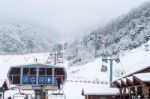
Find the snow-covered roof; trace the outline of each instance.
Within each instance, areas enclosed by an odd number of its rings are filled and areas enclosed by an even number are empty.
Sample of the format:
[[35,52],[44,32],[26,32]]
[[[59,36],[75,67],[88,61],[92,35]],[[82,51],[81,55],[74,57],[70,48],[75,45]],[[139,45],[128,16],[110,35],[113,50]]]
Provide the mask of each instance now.
[[84,88],[83,91],[83,95],[119,95],[119,90],[116,88],[108,88],[98,87],[100,88],[96,87],[89,87],[91,88],[87,87],[89,88]]
[[138,70],[128,74],[126,74],[112,81],[114,82],[119,80],[123,80],[123,78],[127,78],[131,80],[132,81],[133,80],[133,76],[131,75],[135,74],[139,73],[139,72],[144,70],[150,68],[150,66],[149,66],[142,68]]
[[138,74],[133,75],[142,81],[145,82],[150,82],[150,73],[140,73]]
[[122,80],[122,81],[126,83],[126,78],[124,78],[120,80]]
[[126,84],[126,79],[129,79],[132,83],[135,76],[138,80],[139,80],[146,83],[150,83],[150,73],[137,73],[139,74],[134,74],[131,76],[124,78],[119,79],[115,81],[116,84],[116,82],[120,84],[122,83],[119,81],[124,81]]
[[121,80],[117,80],[117,83],[121,84]]
[[58,65],[49,64],[45,64],[35,63],[33,64],[27,64],[23,65],[13,66],[11,67],[62,67]]
[[133,81],[133,76],[130,76],[126,78],[129,79],[131,81]]

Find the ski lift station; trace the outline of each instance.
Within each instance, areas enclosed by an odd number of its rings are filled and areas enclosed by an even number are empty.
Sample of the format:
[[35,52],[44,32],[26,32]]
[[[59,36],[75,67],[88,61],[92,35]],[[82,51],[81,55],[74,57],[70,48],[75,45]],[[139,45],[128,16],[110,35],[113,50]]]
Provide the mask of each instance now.
[[11,67],[8,72],[8,78],[11,84],[16,85],[22,90],[33,90],[35,93],[35,99],[48,99],[48,91],[52,91],[61,90],[61,84],[63,87],[64,82],[65,84],[66,76],[67,78],[66,72],[64,67],[56,66],[56,65],[38,64],[27,64],[29,65],[15,66]]

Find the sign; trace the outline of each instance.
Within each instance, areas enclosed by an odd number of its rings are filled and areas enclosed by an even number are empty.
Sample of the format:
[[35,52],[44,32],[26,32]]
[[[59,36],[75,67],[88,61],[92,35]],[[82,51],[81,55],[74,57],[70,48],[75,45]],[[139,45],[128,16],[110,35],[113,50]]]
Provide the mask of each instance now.
[[32,89],[35,90],[41,89],[41,86],[35,85],[37,86],[32,86]]

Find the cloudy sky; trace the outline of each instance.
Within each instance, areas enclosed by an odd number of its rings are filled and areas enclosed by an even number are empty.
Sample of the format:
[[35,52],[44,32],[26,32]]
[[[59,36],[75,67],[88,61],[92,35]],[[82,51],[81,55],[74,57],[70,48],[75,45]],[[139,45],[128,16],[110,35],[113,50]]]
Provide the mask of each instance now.
[[116,17],[126,13],[131,9],[136,7],[143,3],[145,1],[149,1],[147,0],[0,0],[0,16],[6,17],[5,16],[9,17],[24,18],[28,20],[31,20],[53,29],[60,33],[64,39],[68,39],[68,38],[72,39],[72,37],[79,37],[80,34],[87,33],[91,31],[97,27],[102,25],[108,22],[112,19]]

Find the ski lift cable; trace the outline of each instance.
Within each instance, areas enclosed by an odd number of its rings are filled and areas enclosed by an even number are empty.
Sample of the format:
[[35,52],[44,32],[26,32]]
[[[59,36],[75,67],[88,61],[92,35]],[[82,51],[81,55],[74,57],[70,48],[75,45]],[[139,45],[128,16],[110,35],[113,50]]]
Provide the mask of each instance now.
[[120,60],[120,64],[123,70],[123,72],[126,72],[124,67],[121,61]]

